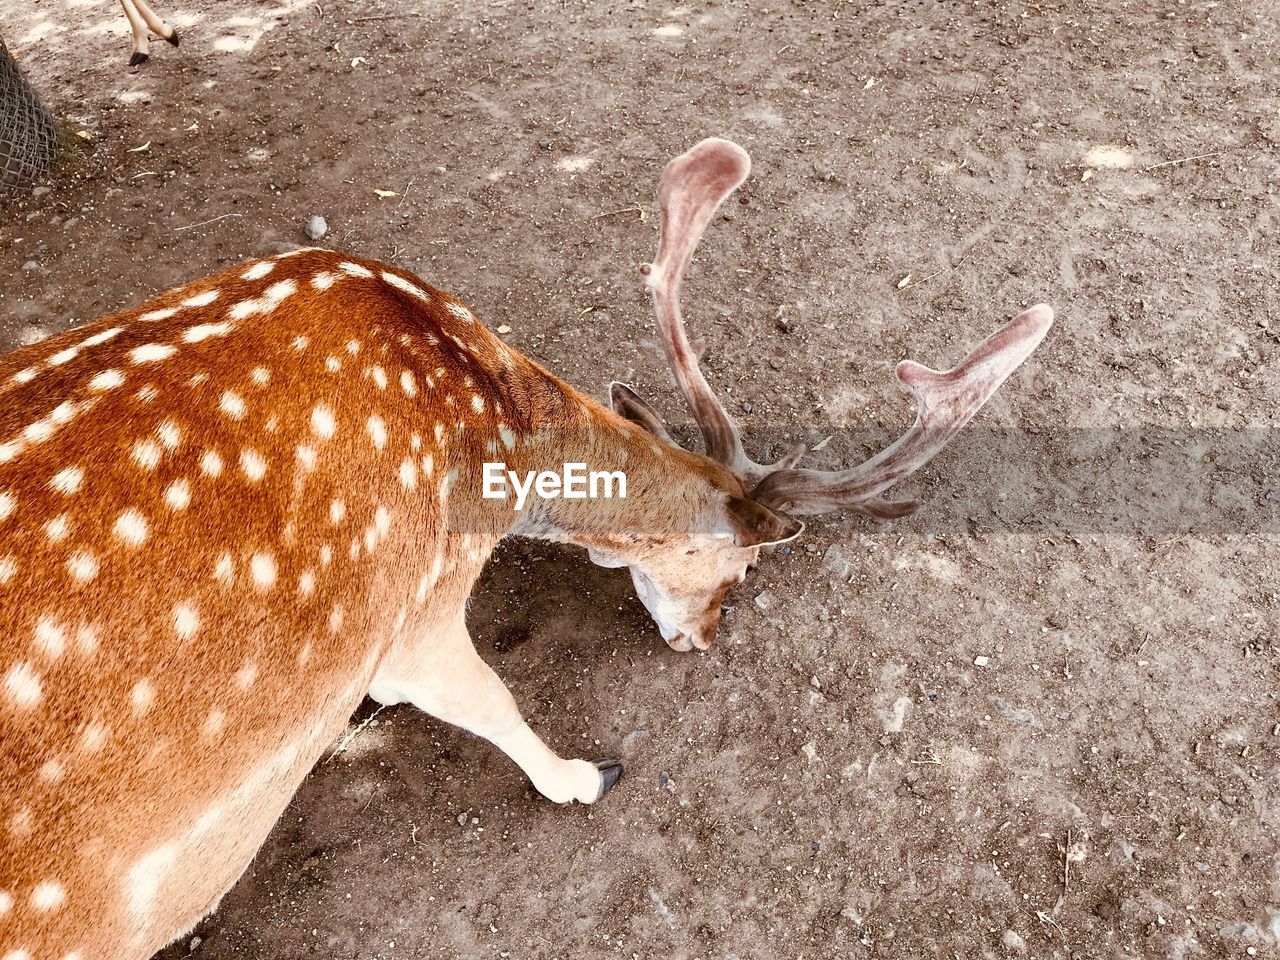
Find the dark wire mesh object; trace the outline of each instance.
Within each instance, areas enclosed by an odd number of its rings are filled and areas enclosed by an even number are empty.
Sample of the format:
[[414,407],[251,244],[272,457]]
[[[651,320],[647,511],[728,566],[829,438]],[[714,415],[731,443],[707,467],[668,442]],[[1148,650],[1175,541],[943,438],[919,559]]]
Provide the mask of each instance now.
[[0,38],[0,188],[26,189],[49,172],[58,153],[60,138],[59,128],[55,120],[39,99],[34,90],[19,70],[16,63]]

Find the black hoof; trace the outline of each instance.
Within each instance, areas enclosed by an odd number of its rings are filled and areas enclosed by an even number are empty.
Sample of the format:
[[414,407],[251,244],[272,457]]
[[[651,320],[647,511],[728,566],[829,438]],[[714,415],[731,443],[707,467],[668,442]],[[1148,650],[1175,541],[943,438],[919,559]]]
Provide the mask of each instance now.
[[615,758],[605,758],[593,762],[600,772],[601,780],[601,787],[600,796],[602,797],[614,787],[622,776],[624,768],[622,762]]
[[168,43],[175,47],[179,47],[180,39],[178,31],[175,28],[172,32],[170,37],[166,38]]
[[148,53],[134,52],[131,57],[128,65],[131,67],[137,67],[144,63],[149,59]]

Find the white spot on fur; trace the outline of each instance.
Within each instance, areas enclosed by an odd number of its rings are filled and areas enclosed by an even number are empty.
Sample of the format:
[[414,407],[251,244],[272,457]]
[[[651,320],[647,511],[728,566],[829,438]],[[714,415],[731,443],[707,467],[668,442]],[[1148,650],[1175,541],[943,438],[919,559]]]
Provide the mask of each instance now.
[[336,357],[331,355],[326,358],[325,366],[327,370],[332,373],[336,373],[340,371],[341,367],[341,361]]
[[262,386],[267,384],[270,379],[270,372],[266,367],[258,366],[251,371],[251,378],[255,384]]
[[417,470],[414,464],[411,460],[406,460],[401,463],[399,470],[399,478],[401,483],[406,489],[411,491],[415,489],[417,484]]
[[157,427],[156,434],[165,448],[171,451],[176,449],[179,445],[181,441],[181,429],[171,420],[166,420]]
[[152,683],[146,677],[136,682],[133,686],[130,693],[130,699],[135,716],[142,716],[150,709],[155,697],[155,689]]
[[38,373],[38,367],[27,367],[12,376],[12,380],[20,384],[28,383],[36,377]]
[[330,519],[332,523],[337,524],[341,523],[347,515],[347,509],[344,501],[340,499],[334,499],[330,505]]
[[433,559],[431,566],[419,583],[416,599],[419,604],[424,603],[430,591],[439,579],[443,565],[443,555],[438,553]]
[[341,605],[337,603],[332,610],[329,619],[329,627],[332,632],[336,633],[341,630],[345,619],[345,614]]
[[214,708],[207,716],[202,728],[202,733],[207,737],[214,737],[221,733],[225,727],[226,719],[225,710]]
[[176,352],[176,348],[170,345],[152,343],[137,347],[130,351],[130,356],[133,363],[138,364],[157,362],[165,360]]
[[299,462],[304,470],[310,471],[315,468],[317,460],[317,455],[315,449],[308,445],[299,445],[296,449],[296,455]]
[[58,759],[50,759],[41,765],[38,771],[38,775],[41,780],[50,783],[55,784],[61,781],[65,776],[65,767]]
[[369,434],[376,449],[381,450],[385,447],[387,440],[387,432],[385,422],[380,416],[374,415],[368,421],[367,426]]
[[123,331],[124,327],[114,327],[100,332],[87,338],[81,342],[80,346],[88,348],[100,345],[112,339]]
[[35,644],[46,655],[55,658],[61,656],[65,649],[66,637],[64,629],[47,616],[38,620],[35,629]]
[[158,444],[150,440],[144,440],[136,443],[133,448],[132,457],[138,465],[147,470],[154,470],[159,464],[162,454],[162,450]]
[[64,513],[52,519],[45,524],[45,529],[46,535],[50,542],[57,543],[66,539],[70,532],[71,524],[69,516]]
[[294,349],[300,352],[306,349],[309,344],[309,338],[302,336],[296,336],[292,343]]
[[258,674],[258,667],[254,662],[249,662],[237,672],[234,678],[235,685],[242,691],[247,691],[254,683]]
[[278,572],[275,559],[270,553],[258,553],[253,556],[251,562],[251,569],[254,582],[260,589],[269,589],[275,584]]
[[335,274],[326,271],[315,275],[311,280],[312,286],[319,290],[325,290],[329,288],[336,282],[338,278]]
[[169,485],[165,493],[166,501],[171,508],[176,511],[184,510],[190,503],[191,496],[189,482],[184,479],[178,479]]
[[316,580],[314,572],[308,570],[303,572],[299,578],[298,588],[300,593],[304,596],[309,596],[315,591]]
[[79,353],[78,347],[70,347],[53,354],[49,356],[47,361],[50,366],[59,366],[75,358]]
[[6,520],[14,512],[16,501],[12,494],[7,491],[0,493],[0,521]]
[[336,433],[336,421],[332,410],[326,405],[321,404],[314,408],[311,415],[311,430],[321,439],[330,439]]
[[220,322],[193,325],[184,332],[183,337],[184,341],[190,343],[197,343],[216,336],[223,336],[229,333],[234,329],[234,325],[225,321]]
[[468,308],[459,304],[451,302],[447,302],[445,306],[449,313],[463,322],[470,323],[474,323],[474,316]]
[[10,582],[17,571],[17,564],[15,559],[10,555],[0,556],[0,584],[6,584]]
[[99,564],[95,557],[87,551],[81,550],[72,554],[68,561],[68,571],[75,580],[82,582],[89,582],[98,574]]
[[241,277],[246,280],[256,280],[261,279],[268,275],[275,267],[274,262],[268,261],[261,261],[253,265],[241,274]]
[[64,902],[66,898],[66,891],[61,885],[53,881],[44,881],[35,887],[31,895],[31,904],[34,909],[44,912],[48,912],[58,909]]
[[370,270],[360,265],[353,262],[347,261],[339,264],[339,269],[352,277],[370,278],[374,275]]
[[258,452],[252,449],[245,449],[240,456],[241,469],[249,480],[253,482],[259,482],[265,474],[267,467],[266,461]]
[[220,291],[215,289],[196,294],[187,298],[181,302],[181,306],[187,308],[196,308],[208,306],[219,299]]
[[234,561],[230,554],[224,552],[218,559],[215,565],[214,576],[217,580],[227,585],[232,584],[234,577]]
[[178,308],[174,307],[168,307],[147,312],[140,315],[137,319],[142,322],[153,322],[166,319],[174,315],[178,312]]
[[87,656],[91,656],[97,651],[99,643],[97,633],[94,627],[86,625],[82,625],[77,629],[76,636],[76,642],[79,652]]
[[472,394],[471,405],[474,411],[478,414],[482,413],[484,411],[485,403],[483,398],[477,394]]
[[295,280],[287,279],[276,283],[269,287],[260,297],[240,302],[234,305],[228,310],[228,314],[232,319],[237,320],[261,313],[269,313],[278,307],[283,301],[296,292],[297,286]]
[[361,346],[360,342],[354,339],[347,341],[345,347],[347,352],[353,356],[356,356],[360,352]]
[[200,463],[201,471],[207,476],[212,477],[216,477],[220,475],[223,469],[223,461],[219,454],[213,450],[207,450],[203,455]]
[[403,391],[407,396],[413,397],[417,395],[418,389],[415,378],[409,370],[403,370],[400,375],[400,384]]
[[34,707],[42,698],[41,678],[28,663],[23,662],[14,665],[5,676],[5,689],[10,700],[17,706],[24,709]]
[[198,612],[192,603],[188,601],[176,605],[173,612],[175,631],[180,639],[185,641],[191,639],[199,629],[200,621]]
[[82,731],[80,747],[84,752],[94,754],[100,751],[106,744],[109,734],[108,728],[99,721],[95,720],[87,724]]
[[384,270],[381,275],[383,280],[394,287],[419,299],[425,302],[430,302],[430,296],[415,284],[397,275]]
[[129,545],[136,546],[140,544],[147,538],[147,522],[140,512],[133,508],[129,508],[122,512],[113,527],[115,535]]
[[379,505],[375,512],[375,526],[379,534],[384,536],[388,533],[391,523],[390,513],[385,506]]
[[229,417],[236,420],[244,419],[247,409],[246,404],[240,396],[233,391],[227,391],[222,394],[219,405],[222,412]]

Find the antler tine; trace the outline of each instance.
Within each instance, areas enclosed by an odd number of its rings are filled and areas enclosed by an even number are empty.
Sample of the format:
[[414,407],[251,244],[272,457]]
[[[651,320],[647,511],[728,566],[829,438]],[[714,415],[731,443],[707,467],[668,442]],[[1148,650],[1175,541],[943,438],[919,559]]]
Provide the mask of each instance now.
[[861,465],[845,471],[781,470],[766,476],[752,492],[752,498],[769,507],[798,515],[813,515],[840,509],[855,509],[883,519],[906,515],[919,504],[914,501],[890,502],[874,499],[883,491],[926,464],[967,424],[1010,374],[1035,350],[1053,324],[1053,310],[1041,303],[1020,313],[1012,322],[979,345],[957,366],[943,373],[906,359],[897,365],[897,377],[914,393],[918,408],[916,422],[899,440]]
[[760,465],[748,458],[743,449],[738,428],[708,384],[698,365],[699,353],[689,342],[679,307],[679,291],[682,275],[707,225],[717,208],[746,178],[750,170],[750,157],[739,145],[724,139],[709,137],[669,162],[658,191],[662,222],[661,234],[656,261],[641,268],[654,299],[660,337],[676,382],[688,402],[703,435],[708,455],[741,477],[749,489],[776,468],[792,466],[804,452],[804,448],[794,449],[775,466]]

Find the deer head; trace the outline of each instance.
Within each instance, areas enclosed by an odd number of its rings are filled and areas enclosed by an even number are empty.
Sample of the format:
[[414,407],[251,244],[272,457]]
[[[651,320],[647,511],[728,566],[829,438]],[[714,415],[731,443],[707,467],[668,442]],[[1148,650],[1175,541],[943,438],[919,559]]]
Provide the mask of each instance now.
[[[948,444],[1044,338],[1053,322],[1052,309],[1042,304],[1028,308],[948,371],[936,371],[908,359],[897,364],[897,377],[914,395],[918,413],[914,424],[895,443],[862,464],[839,472],[797,468],[806,448],[798,446],[774,464],[759,464],[746,455],[738,428],[699,369],[700,350],[690,343],[680,312],[680,281],[704,230],[719,205],[744,181],[751,167],[747,152],[728,140],[712,138],[699,143],[667,165],[658,192],[662,225],[657,258],[640,268],[654,301],[660,339],[675,379],[703,435],[708,463],[703,470],[710,487],[696,533],[646,541],[642,549],[591,552],[597,564],[629,567],[637,592],[670,646],[678,650],[707,649],[714,641],[722,597],[752,569],[762,547],[795,538],[804,526],[794,518],[851,509],[882,521],[904,517],[919,507],[919,500],[882,500],[881,494],[928,462]],[[670,445],[674,442],[655,410],[628,386],[614,382],[610,399],[614,411]]]

